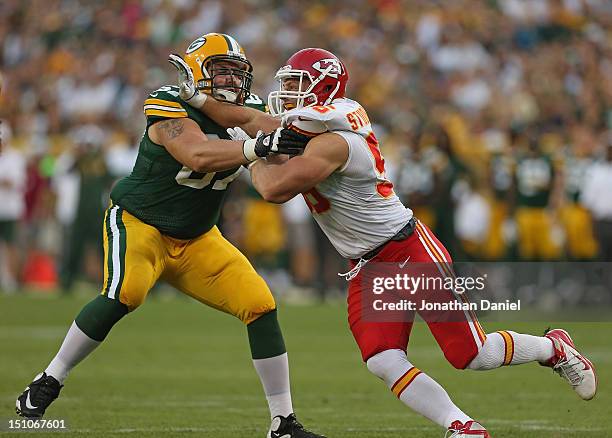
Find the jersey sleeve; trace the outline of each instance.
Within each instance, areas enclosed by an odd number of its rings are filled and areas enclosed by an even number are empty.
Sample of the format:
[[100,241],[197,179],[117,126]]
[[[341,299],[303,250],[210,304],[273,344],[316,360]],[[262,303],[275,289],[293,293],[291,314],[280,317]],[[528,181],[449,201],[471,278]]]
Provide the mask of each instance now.
[[288,126],[298,121],[317,121],[325,125],[327,131],[357,131],[366,124],[370,123],[362,107],[357,103],[353,101],[342,101],[327,105],[317,105],[298,109],[290,111],[283,119],[283,126]]
[[153,92],[148,96],[144,103],[143,109],[147,120],[147,127],[158,121],[174,118],[184,118],[188,117],[187,111],[184,107],[185,103],[178,97],[178,87],[174,86],[164,86]]
[[283,117],[283,124],[289,125],[298,120],[318,121],[326,124],[338,116],[338,113],[333,106],[312,106],[293,110]]

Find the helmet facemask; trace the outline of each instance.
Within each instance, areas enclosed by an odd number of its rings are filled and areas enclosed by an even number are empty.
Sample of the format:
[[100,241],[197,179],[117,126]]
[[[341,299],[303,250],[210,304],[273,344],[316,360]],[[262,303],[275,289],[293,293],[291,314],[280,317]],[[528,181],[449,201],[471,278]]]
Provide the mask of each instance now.
[[[202,63],[201,68],[203,78],[197,82],[197,89],[210,95],[215,99],[242,106],[250,94],[250,90],[253,78],[252,71],[252,66],[246,58],[240,58],[228,55],[214,55],[209,57]],[[229,76],[229,81],[226,79],[220,80],[219,76]],[[235,67],[231,67],[226,64],[232,64]],[[221,63],[225,63],[225,65],[218,65]]]
[[[316,105],[318,101],[316,94],[312,91],[319,81],[312,78],[311,74],[304,70],[294,70],[287,66],[280,69],[277,73],[275,77],[279,82],[279,90],[271,92],[268,97],[268,105],[270,113],[274,116],[281,116],[292,109],[308,107]],[[293,90],[289,90],[285,88],[287,83],[297,83],[297,89]]]

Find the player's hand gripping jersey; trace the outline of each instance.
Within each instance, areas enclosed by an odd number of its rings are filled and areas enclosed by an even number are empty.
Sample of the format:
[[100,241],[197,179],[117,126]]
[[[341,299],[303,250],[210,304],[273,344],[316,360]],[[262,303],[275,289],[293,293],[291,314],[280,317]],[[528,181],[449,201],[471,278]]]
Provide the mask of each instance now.
[[396,234],[412,218],[412,211],[404,206],[394,192],[392,183],[385,177],[385,164],[370,122],[366,113],[359,103],[347,98],[334,99],[333,104],[324,106],[311,106],[290,111],[282,118],[283,127],[291,126],[318,133],[328,131],[341,135],[349,145],[348,159],[343,166],[303,195],[314,217],[339,253],[346,258],[353,259],[358,258],[377,247]]
[[[208,231],[217,223],[228,184],[235,180],[242,171],[242,167],[219,172],[199,173],[193,171],[179,162],[162,146],[155,143],[149,138],[148,129],[152,124],[165,119],[176,118],[190,118],[196,122],[209,139],[230,139],[226,130],[199,111],[184,102],[180,97],[176,86],[164,86],[149,95],[144,104],[147,125],[139,147],[138,157],[131,175],[119,181],[112,191],[111,196],[112,201],[142,221],[155,227],[164,234],[181,239],[191,239]],[[257,96],[251,95],[244,104],[262,110],[266,107]]]

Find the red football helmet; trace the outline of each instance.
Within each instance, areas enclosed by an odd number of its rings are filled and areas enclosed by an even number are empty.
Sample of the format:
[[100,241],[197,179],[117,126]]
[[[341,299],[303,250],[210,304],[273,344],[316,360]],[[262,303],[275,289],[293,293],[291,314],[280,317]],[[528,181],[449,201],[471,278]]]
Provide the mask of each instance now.
[[[347,71],[341,60],[329,51],[318,48],[306,48],[297,52],[290,57],[284,66],[277,71],[275,77],[279,82],[279,90],[270,93],[268,99],[269,110],[274,116],[281,115],[292,109],[318,105],[329,105],[333,99],[344,97],[349,76]],[[285,88],[291,82],[294,91]],[[287,81],[292,78],[297,81]]]

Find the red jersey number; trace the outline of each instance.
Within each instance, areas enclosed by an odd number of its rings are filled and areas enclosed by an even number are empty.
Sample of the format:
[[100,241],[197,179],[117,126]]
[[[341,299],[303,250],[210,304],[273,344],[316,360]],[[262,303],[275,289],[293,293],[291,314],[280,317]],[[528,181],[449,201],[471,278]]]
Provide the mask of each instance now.
[[366,139],[370,151],[374,158],[375,169],[379,178],[383,179],[383,181],[377,182],[376,187],[377,192],[382,196],[386,198],[393,195],[393,185],[390,181],[386,179],[385,172],[385,162],[380,150],[378,141],[372,131]]
[[320,214],[328,211],[331,207],[330,201],[314,188],[313,188],[308,191],[302,194],[308,207],[313,214]]

